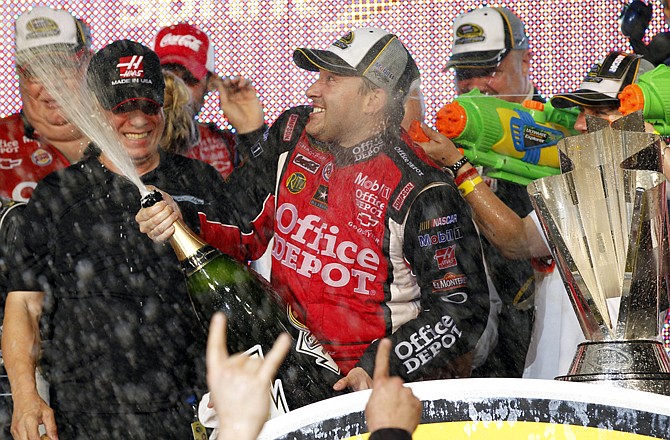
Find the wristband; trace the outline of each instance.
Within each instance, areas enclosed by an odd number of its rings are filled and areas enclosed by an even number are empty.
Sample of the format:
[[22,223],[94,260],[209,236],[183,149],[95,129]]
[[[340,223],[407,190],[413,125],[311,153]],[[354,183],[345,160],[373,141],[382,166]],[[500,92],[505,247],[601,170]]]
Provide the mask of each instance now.
[[467,180],[457,186],[462,197],[465,197],[473,191],[476,185],[477,185],[483,181],[480,175],[472,179]]
[[457,173],[460,168],[466,164],[464,163],[468,163],[468,160],[466,156],[464,156],[452,165],[443,167],[443,170],[446,169],[450,170],[452,173],[455,177]]
[[473,179],[477,174],[478,176],[478,172],[477,169],[473,167],[459,175],[454,178],[454,183],[458,186],[462,183],[467,179],[472,177]]

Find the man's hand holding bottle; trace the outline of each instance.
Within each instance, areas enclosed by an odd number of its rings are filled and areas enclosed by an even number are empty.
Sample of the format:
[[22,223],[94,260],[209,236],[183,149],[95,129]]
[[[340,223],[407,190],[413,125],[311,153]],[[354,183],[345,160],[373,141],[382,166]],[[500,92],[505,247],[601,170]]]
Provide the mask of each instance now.
[[[140,231],[145,234],[153,241],[157,243],[163,243],[169,240],[175,232],[174,222],[182,218],[180,209],[177,204],[169,194],[158,190],[162,195],[164,199],[151,206],[145,208],[141,208],[136,215],[135,219],[139,225]],[[156,190],[158,189],[149,185],[148,190]]]

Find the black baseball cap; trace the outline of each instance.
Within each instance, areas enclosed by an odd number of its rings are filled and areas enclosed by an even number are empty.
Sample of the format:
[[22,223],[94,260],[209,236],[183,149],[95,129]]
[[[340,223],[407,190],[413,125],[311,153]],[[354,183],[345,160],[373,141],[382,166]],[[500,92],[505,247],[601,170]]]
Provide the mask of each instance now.
[[142,44],[129,40],[118,40],[108,45],[96,53],[91,59],[87,73],[87,83],[105,110],[116,110],[127,104],[138,101],[144,101],[145,109],[147,103],[154,105],[156,109],[163,107],[165,85],[159,59],[156,53]]
[[591,68],[585,77],[578,90],[553,96],[550,101],[555,108],[566,108],[578,106],[590,107],[619,106],[620,102],[618,95],[628,85],[637,83],[639,76],[654,69],[654,66],[640,55],[615,51],[610,53]]

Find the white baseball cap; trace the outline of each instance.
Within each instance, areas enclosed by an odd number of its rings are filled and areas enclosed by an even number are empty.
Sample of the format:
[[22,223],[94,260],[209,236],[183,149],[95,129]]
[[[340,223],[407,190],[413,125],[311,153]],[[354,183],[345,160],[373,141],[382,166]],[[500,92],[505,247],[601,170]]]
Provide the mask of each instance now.
[[419,70],[410,54],[396,36],[378,28],[361,28],[350,32],[339,38],[326,50],[299,48],[294,51],[293,58],[298,67],[312,71],[324,70],[341,75],[366,77],[376,85],[387,90],[399,91],[405,96],[409,90],[411,85],[419,76]]
[[482,7],[460,15],[455,19],[453,24],[454,36],[452,48],[452,55],[445,68],[479,68],[496,66],[512,49],[527,49],[529,45],[523,22],[508,8],[500,7]]
[[87,26],[67,11],[54,9],[44,6],[39,6],[26,11],[18,17],[15,23],[15,43],[17,63],[24,63],[36,53],[43,50],[64,50],[77,54],[91,48],[91,39]]

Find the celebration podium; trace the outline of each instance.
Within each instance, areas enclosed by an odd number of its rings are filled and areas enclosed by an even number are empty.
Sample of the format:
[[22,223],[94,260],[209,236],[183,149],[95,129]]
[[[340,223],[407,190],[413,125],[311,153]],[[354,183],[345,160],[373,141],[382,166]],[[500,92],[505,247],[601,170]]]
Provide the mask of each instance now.
[[[638,440],[654,438],[670,439],[670,397],[647,392],[592,383],[569,382],[527,379],[479,379],[457,379],[421,382],[407,384],[423,404],[422,422],[413,435],[414,440],[434,439],[463,440],[505,439],[602,440]],[[364,411],[371,391],[360,391],[318,402],[273,419],[267,422],[259,438],[264,440],[297,439],[364,439],[368,438]]]

